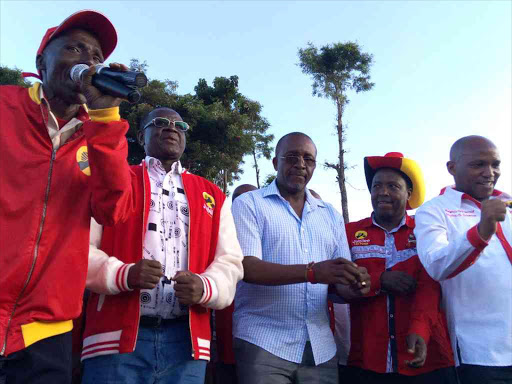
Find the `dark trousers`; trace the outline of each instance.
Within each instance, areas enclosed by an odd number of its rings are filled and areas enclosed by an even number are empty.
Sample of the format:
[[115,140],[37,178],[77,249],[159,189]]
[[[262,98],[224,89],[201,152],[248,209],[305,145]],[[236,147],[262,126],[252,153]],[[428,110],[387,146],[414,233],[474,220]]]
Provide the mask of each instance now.
[[66,384],[71,383],[72,363],[72,340],[71,331],[63,334],[41,340],[20,351],[11,354],[7,357],[0,357],[0,384],[47,384],[51,383]]
[[454,367],[443,368],[420,375],[414,376],[401,375],[397,373],[377,373],[373,371],[363,369],[356,367],[346,367],[343,371],[343,375],[340,371],[340,384],[458,384],[457,375]]
[[460,381],[461,384],[512,384],[512,366],[499,367],[462,364],[457,369]]
[[235,337],[234,342],[234,349],[236,364],[238,383],[249,384],[338,384],[338,367],[336,355],[330,360],[316,367],[310,342],[306,343],[302,361],[301,363],[295,363],[282,359],[255,345]]

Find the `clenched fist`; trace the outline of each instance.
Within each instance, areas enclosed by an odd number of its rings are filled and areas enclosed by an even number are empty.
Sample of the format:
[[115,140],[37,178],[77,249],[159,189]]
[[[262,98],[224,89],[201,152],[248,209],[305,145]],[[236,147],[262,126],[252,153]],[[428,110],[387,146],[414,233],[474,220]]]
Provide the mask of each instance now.
[[405,272],[401,271],[386,271],[381,274],[380,280],[382,289],[392,294],[396,295],[403,296],[414,293],[416,288],[416,280],[411,276]]
[[[96,68],[92,65],[88,70],[84,72],[81,84],[81,92],[86,98],[86,103],[89,109],[102,109],[119,106],[123,99],[118,98],[105,94],[97,88],[92,85],[92,77],[96,72]],[[116,63],[112,63],[108,66],[112,69],[123,71],[127,71],[129,68],[125,65]]]
[[162,271],[162,267],[160,262],[152,260],[142,259],[130,268],[128,274],[128,286],[132,289],[153,289],[164,275]]
[[494,233],[496,232],[497,228],[497,223],[505,220],[507,206],[505,202],[497,199],[490,199],[482,202],[481,209],[481,217],[480,222],[478,225],[478,231],[483,240],[489,240]]
[[203,282],[200,277],[193,273],[189,271],[179,271],[172,279],[175,283],[174,290],[180,304],[185,305],[193,305],[199,303],[202,297],[204,290]]

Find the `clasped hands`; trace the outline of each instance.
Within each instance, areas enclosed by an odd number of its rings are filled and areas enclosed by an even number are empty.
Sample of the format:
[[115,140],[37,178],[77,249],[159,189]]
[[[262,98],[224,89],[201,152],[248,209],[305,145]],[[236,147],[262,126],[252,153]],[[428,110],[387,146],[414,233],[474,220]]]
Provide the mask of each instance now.
[[[161,263],[157,261],[143,259],[131,267],[128,273],[128,286],[132,289],[153,289],[160,281],[164,276]],[[199,303],[202,297],[204,290],[203,282],[199,276],[189,271],[180,271],[170,280],[175,282],[174,289],[180,304],[189,306]]]

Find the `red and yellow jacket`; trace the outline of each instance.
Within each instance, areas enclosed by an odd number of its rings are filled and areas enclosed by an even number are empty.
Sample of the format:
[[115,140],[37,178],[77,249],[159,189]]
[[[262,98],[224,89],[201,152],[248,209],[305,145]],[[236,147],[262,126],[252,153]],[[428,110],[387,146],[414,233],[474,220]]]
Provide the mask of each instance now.
[[88,261],[89,228],[91,215],[103,224],[112,224],[125,218],[133,210],[131,189],[132,177],[127,162],[127,143],[124,136],[128,128],[127,122],[119,118],[118,108],[85,112],[83,108],[77,117],[85,122],[59,149],[54,149],[47,129],[48,109],[40,97],[40,83],[29,89],[15,86],[0,86],[0,355],[6,356],[45,338],[70,331],[72,327],[72,319],[78,317],[81,311]]
[[[392,234],[398,256],[396,262],[386,268],[386,251],[385,242],[386,234],[384,230],[374,224],[371,217],[360,221],[346,224],[347,237],[353,261],[362,266],[366,267],[371,277],[371,290],[365,298],[350,304],[351,328],[351,347],[348,365],[386,374],[388,354],[388,344],[390,345],[394,371],[404,375],[416,375],[454,365],[453,354],[450,344],[445,316],[440,308],[441,294],[440,285],[430,278],[420,262],[416,250],[416,241],[413,233],[414,227],[414,218],[406,216],[405,224]],[[380,277],[385,270],[406,272],[416,279],[417,287],[414,294],[406,296],[389,295],[381,290]],[[413,356],[407,352],[406,336],[411,333],[416,333],[424,339],[427,345],[427,360],[422,368],[411,368],[406,365],[405,360],[411,360]]]
[[[151,187],[144,161],[142,166],[133,166],[132,170],[137,178],[137,187],[135,191],[136,203],[135,212],[127,221],[111,227],[104,226],[101,241],[101,251],[108,256],[103,264],[112,262],[112,271],[101,272],[88,279],[91,289],[108,294],[91,293],[88,301],[82,355],[82,360],[101,355],[117,353],[131,353],[135,350],[140,318],[140,289],[129,291],[126,282],[126,275],[130,264],[138,262],[143,256],[143,247],[150,205]],[[189,307],[189,322],[194,359],[210,360],[210,342],[211,338],[210,319],[210,308],[219,309],[229,306],[233,299],[237,282],[243,277],[242,263],[243,257],[236,236],[236,232],[229,208],[224,205],[225,196],[215,185],[203,178],[184,171],[181,175],[185,192],[189,205],[188,270],[204,277],[209,285],[207,289],[216,291],[205,303]],[[109,280],[115,280],[117,290],[106,289]],[[90,259],[90,268],[100,271],[102,266],[93,266]]]

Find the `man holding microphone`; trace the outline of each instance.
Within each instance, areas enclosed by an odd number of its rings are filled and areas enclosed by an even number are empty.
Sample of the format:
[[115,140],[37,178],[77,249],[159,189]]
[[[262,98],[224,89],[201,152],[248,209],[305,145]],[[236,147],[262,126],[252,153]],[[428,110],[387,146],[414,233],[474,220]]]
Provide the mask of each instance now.
[[[127,163],[127,144],[124,136],[129,124],[118,116],[121,99],[107,95],[91,84],[95,65],[103,62],[114,51],[117,41],[116,29],[107,18],[98,12],[87,10],[73,14],[56,27],[47,30],[38,49],[36,60],[37,76],[42,82],[28,89],[14,86],[1,86],[0,91],[0,165],[0,346],[0,382],[69,383],[71,379],[71,338],[72,320],[80,314],[87,270],[89,228],[91,216],[104,225],[111,225],[126,218],[132,211],[132,176]],[[74,83],[70,77],[71,68],[78,64],[85,64],[91,67],[83,76],[81,84]],[[112,69],[127,70],[126,65],[110,64]]]

